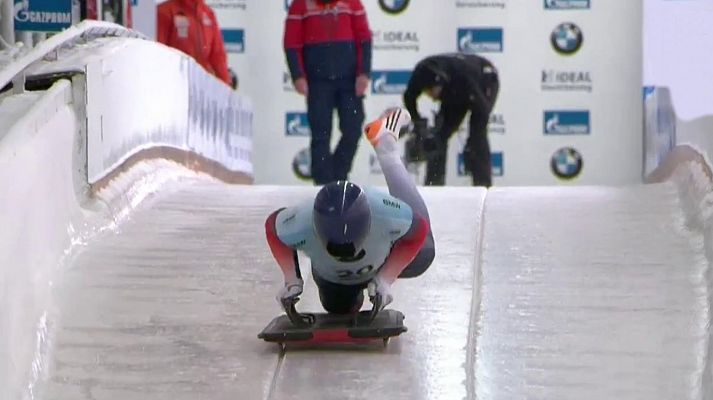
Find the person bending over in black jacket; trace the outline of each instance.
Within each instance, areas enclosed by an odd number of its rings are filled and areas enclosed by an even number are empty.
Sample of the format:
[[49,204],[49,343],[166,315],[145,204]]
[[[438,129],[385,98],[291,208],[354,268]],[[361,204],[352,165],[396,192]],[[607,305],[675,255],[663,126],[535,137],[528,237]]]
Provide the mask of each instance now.
[[[448,141],[461,124],[466,114],[470,111],[469,133],[464,150],[465,170],[471,174],[473,186],[492,186],[490,149],[487,133],[488,122],[499,92],[499,83],[498,72],[490,61],[480,56],[458,53],[429,56],[417,64],[408,83],[404,96],[405,107],[413,117],[415,135],[423,142],[423,146],[427,153],[426,185],[441,186],[445,185],[445,177]],[[417,99],[423,92],[441,104],[436,119],[435,133],[428,136],[426,120],[419,115],[417,109]]]

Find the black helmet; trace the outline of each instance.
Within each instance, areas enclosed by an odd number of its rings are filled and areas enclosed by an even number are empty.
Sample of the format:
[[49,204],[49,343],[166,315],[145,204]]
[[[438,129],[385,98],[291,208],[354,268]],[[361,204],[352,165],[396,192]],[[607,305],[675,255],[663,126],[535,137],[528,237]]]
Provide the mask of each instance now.
[[338,181],[327,184],[317,193],[314,203],[314,211],[313,215],[315,232],[318,238],[326,248],[328,253],[338,259],[351,259],[359,256],[363,251],[362,247],[369,232],[371,218],[368,200],[365,193],[358,185],[345,181]]

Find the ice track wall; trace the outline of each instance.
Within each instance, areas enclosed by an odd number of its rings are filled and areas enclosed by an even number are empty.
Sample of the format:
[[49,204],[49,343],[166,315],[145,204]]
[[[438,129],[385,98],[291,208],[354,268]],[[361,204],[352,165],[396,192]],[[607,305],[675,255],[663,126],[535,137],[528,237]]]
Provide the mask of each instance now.
[[[681,222],[694,237],[705,255],[707,267],[704,278],[707,282],[708,321],[713,320],[713,271],[711,271],[711,262],[713,258],[713,174],[711,170],[711,164],[706,153],[713,151],[713,147],[705,148],[692,145],[681,145],[674,148],[660,166],[648,177],[649,182],[672,181],[678,190],[684,218]],[[709,325],[708,336],[705,340],[707,352],[700,355],[704,361],[705,368],[701,384],[702,388],[703,399],[708,400],[713,399],[713,348],[711,344],[713,333]]]
[[[45,370],[46,356],[52,347],[51,336],[54,309],[50,300],[53,281],[77,250],[128,213],[150,190],[159,190],[162,181],[191,174],[188,169],[176,168],[174,161],[227,182],[248,183],[252,181],[251,144],[252,114],[250,101],[234,92],[181,53],[143,38],[114,24],[86,22],[53,37],[26,54],[13,49],[0,56],[0,87],[13,82],[13,88],[0,95],[0,228],[0,399],[29,399]],[[24,75],[29,79],[57,74],[68,77],[56,81],[49,90],[29,92],[22,90]],[[140,72],[136,67],[147,59],[156,60]],[[118,175],[140,161],[144,163],[129,174]],[[175,167],[161,168],[167,162]]]
[[[46,340],[49,293],[53,274],[71,247],[76,232],[82,228],[84,216],[80,207],[73,183],[78,172],[76,160],[79,144],[76,137],[77,119],[71,103],[71,84],[67,81],[60,81],[46,93],[36,97],[28,112],[17,121],[0,143],[0,185],[4,188],[0,193],[0,316],[0,398],[15,399],[31,390],[41,368],[48,344]],[[20,99],[4,99],[3,108],[17,103]]]
[[95,133],[88,136],[88,178],[90,183],[95,184],[132,158],[146,158],[145,151],[163,147],[162,156],[176,158],[189,153],[201,158],[199,169],[210,168],[224,180],[248,182],[252,179],[251,148],[252,109],[248,99],[237,94],[224,84],[206,73],[204,69],[183,54],[153,42],[133,39],[116,39],[111,52],[100,59],[89,61],[85,68],[88,132]]

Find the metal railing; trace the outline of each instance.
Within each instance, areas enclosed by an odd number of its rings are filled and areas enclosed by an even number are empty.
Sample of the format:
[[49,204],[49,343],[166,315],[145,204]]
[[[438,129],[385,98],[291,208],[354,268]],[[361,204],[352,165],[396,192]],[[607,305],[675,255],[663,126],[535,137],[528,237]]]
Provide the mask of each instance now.
[[86,20],[39,43],[35,47],[24,52],[10,49],[5,50],[3,59],[0,59],[0,89],[12,83],[14,93],[22,93],[25,89],[25,70],[35,63],[53,55],[56,57],[61,49],[73,46],[78,43],[85,43],[97,38],[106,37],[128,37],[148,39],[142,34],[113,23]]

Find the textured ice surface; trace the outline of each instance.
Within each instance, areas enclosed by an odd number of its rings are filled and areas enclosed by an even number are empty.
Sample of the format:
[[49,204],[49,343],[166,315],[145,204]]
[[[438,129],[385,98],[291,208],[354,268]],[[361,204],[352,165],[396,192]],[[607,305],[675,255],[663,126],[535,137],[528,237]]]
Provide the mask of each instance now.
[[482,293],[478,325],[476,364],[477,398],[482,399],[699,399],[708,333],[706,261],[700,248],[700,238],[685,230],[675,187],[667,184],[620,188],[530,188],[493,190],[487,196],[482,267]]
[[[674,184],[619,188],[507,188],[490,192],[469,188],[428,189],[423,192],[432,214],[438,257],[429,271],[420,278],[396,283],[394,308],[404,311],[409,331],[385,349],[289,350],[281,355],[276,346],[259,341],[255,336],[279,310],[274,298],[282,277],[271,257],[264,238],[264,220],[270,211],[311,195],[316,189],[230,186],[198,180],[178,182],[134,212],[117,232],[86,248],[64,278],[58,297],[61,313],[47,394],[52,399],[397,399],[605,399],[700,399],[708,336],[706,266],[700,237],[686,228]],[[301,260],[308,283],[300,308],[319,309],[307,259]],[[482,257],[479,242],[483,201],[485,205]]]

